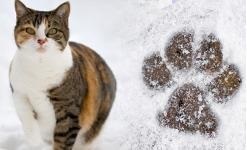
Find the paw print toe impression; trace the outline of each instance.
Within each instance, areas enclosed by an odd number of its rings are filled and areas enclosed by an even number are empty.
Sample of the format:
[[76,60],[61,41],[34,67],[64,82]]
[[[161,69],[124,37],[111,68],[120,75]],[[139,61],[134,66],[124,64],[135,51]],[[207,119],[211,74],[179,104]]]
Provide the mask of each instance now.
[[210,34],[207,38],[202,41],[201,44],[200,48],[196,51],[195,60],[195,64],[196,68],[202,71],[209,72],[214,72],[219,70],[222,64],[223,55],[221,50],[222,48],[222,46],[219,40],[212,34]]
[[185,32],[182,32],[178,33],[173,37],[169,43],[167,48],[166,49],[165,54],[167,58],[168,63],[170,63],[175,67],[178,69],[186,69],[191,67],[192,63],[192,48],[193,34]]
[[213,94],[215,98],[214,100],[219,103],[227,102],[234,94],[239,89],[241,82],[241,80],[239,72],[236,66],[234,65],[229,65],[225,67],[223,72],[216,77],[208,86],[209,91]]
[[[183,70],[185,71],[191,69],[197,70],[205,76],[215,75],[211,81],[205,85],[206,88],[202,88],[193,83],[185,83],[174,90],[170,96],[164,110],[158,114],[158,121],[161,126],[179,130],[186,133],[194,133],[199,132],[210,137],[216,136],[218,124],[218,119],[208,104],[209,103],[205,98],[210,94],[212,94],[213,101],[219,103],[225,103],[239,90],[241,83],[241,79],[240,74],[236,66],[232,64],[229,65],[223,64],[223,56],[222,49],[223,47],[220,41],[214,34],[210,34],[204,37],[199,44],[199,48],[195,50],[193,48],[193,33],[181,31],[175,34],[170,40],[167,45],[168,45],[165,49],[165,59],[161,56],[159,52],[155,52],[144,59],[142,70],[143,80],[150,90],[162,89],[166,87],[170,88],[169,84],[172,80],[172,77],[176,70]],[[170,71],[166,65],[170,65],[177,69]],[[175,84],[171,86],[177,86]]]
[[156,52],[144,59],[144,61],[142,69],[143,75],[143,79],[146,85],[151,88],[158,89],[164,88],[164,87],[168,85],[171,79],[171,74],[167,67],[163,59],[158,52]]

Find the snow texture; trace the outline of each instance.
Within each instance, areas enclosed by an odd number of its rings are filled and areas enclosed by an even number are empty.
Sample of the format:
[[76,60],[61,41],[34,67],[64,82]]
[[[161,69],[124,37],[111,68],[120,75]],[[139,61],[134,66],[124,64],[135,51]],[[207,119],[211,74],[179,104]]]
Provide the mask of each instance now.
[[[245,16],[245,1],[243,0],[165,0],[128,0],[124,1],[118,0],[93,0],[81,1],[71,0],[72,10],[70,20],[71,37],[70,40],[84,43],[97,51],[106,60],[116,76],[118,84],[117,96],[113,108],[101,134],[95,142],[95,149],[100,150],[148,150],[152,149],[157,150],[245,150],[246,127],[245,126],[246,101],[245,92],[246,87],[245,58],[246,43]],[[216,114],[219,119],[218,131],[215,138],[208,138],[198,133],[194,134],[186,134],[174,129],[159,127],[156,118],[158,112],[163,110],[171,94],[175,88],[191,81],[198,86],[202,87],[211,80],[211,76],[195,73],[192,69],[186,72],[182,71],[177,71],[173,77],[174,83],[172,87],[161,92],[149,90],[143,83],[141,72],[143,58],[154,51],[160,51],[161,55],[164,56],[164,50],[170,38],[177,32],[184,29],[194,31],[195,40],[193,47],[198,47],[202,36],[213,33],[219,38],[222,43],[223,60],[238,66],[242,80],[242,83],[239,90],[231,100],[224,104],[218,104],[212,101],[210,97],[207,98],[211,109]],[[24,141],[24,135],[18,118],[14,109],[8,80],[8,67],[15,52],[16,48],[13,36],[13,30],[15,23],[14,1],[0,1],[0,20],[1,24],[0,33],[0,43],[1,47],[0,60],[0,150],[28,150],[28,147]],[[39,1],[23,0],[24,3],[33,8],[41,10],[51,10],[60,4],[63,0],[54,1],[46,0]]]

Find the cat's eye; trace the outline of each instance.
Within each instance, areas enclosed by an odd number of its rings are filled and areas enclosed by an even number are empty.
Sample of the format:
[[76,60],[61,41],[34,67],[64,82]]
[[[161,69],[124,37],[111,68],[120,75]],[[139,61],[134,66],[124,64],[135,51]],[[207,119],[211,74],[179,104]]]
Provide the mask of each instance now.
[[30,28],[29,26],[27,29],[26,27],[26,32],[29,34],[34,35],[35,33],[34,29]]
[[49,35],[53,35],[57,33],[57,29],[55,28],[53,28],[49,30],[48,33]]

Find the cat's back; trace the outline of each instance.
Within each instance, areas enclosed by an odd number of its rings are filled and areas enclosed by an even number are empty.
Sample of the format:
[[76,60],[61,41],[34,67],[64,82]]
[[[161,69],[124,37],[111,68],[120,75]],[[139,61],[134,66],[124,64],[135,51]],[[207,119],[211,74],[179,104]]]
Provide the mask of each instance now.
[[95,52],[95,51],[88,47],[80,43],[70,41],[69,44],[70,47],[72,52],[73,58],[78,57],[76,58],[82,59],[87,62],[87,61],[93,63],[91,64],[96,64],[94,65],[101,63],[106,67],[110,68],[108,66],[101,56]]
[[84,70],[82,73],[85,75],[89,82],[92,80],[98,80],[99,83],[95,84],[103,84],[104,88],[108,88],[103,90],[109,90],[112,92],[110,93],[115,93],[116,87],[116,81],[114,76],[111,70],[107,64],[102,57],[98,55],[95,51],[88,47],[82,44],[74,42],[69,42],[69,45],[71,49],[74,61],[75,62],[79,63],[82,65],[83,63]]

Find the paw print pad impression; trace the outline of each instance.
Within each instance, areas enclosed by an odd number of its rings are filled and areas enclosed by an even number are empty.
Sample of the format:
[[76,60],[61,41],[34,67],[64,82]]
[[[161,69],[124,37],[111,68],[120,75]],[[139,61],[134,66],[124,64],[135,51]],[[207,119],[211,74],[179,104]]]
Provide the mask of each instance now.
[[203,92],[197,87],[192,84],[186,84],[181,87],[176,89],[168,101],[168,104],[166,109],[164,113],[159,115],[159,120],[162,126],[168,126],[168,127],[177,129],[180,131],[185,131],[194,132],[198,131],[202,133],[210,135],[214,135],[216,131],[217,125],[217,121],[215,116],[205,102]]

